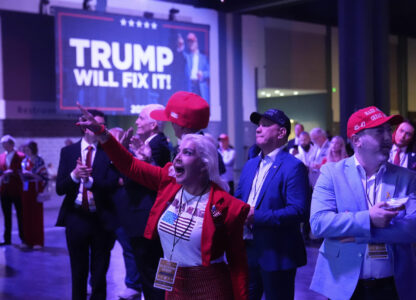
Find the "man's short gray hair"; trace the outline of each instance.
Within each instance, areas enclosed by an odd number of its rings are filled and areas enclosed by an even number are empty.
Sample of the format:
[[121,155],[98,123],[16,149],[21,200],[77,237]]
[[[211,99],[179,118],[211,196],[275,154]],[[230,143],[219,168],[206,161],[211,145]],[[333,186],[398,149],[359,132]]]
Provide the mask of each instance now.
[[158,127],[158,131],[161,132],[163,132],[165,122],[163,121],[155,120],[150,117],[150,113],[154,110],[164,110],[165,108],[163,105],[159,104],[149,104],[145,106],[144,106],[140,113],[140,114],[144,113],[145,116],[150,119],[155,121]]
[[2,143],[7,142],[13,145],[13,147],[16,143],[16,140],[10,135],[5,135],[1,138],[0,143]]
[[315,128],[314,128],[310,131],[310,135],[314,135],[323,136],[326,138],[327,138],[327,136],[326,132],[322,129],[318,127]]

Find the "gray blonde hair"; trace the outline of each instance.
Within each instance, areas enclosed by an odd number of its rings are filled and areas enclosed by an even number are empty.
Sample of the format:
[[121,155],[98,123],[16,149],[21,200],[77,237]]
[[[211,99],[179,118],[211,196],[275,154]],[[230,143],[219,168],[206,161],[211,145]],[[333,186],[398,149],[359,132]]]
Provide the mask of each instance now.
[[15,144],[16,146],[16,140],[10,135],[5,135],[1,138],[0,143],[8,142],[6,143],[8,143],[14,146]]
[[334,136],[331,140],[327,153],[327,161],[330,162],[336,162],[338,161],[336,157],[334,155],[332,151],[333,146],[333,142],[334,142],[337,140],[341,141],[342,145],[340,154],[340,158],[343,159],[348,157],[346,149],[346,144],[344,139],[340,136]]
[[326,138],[327,138],[327,133],[322,129],[318,127],[315,127],[317,128],[313,128],[310,132],[310,135],[315,135],[322,136]]
[[208,175],[210,180],[218,185],[219,187],[228,192],[229,188],[228,184],[223,180],[221,178],[219,173],[218,158],[218,153],[216,145],[216,141],[212,137],[199,134],[185,134],[180,142],[190,141],[194,143],[197,153],[207,168]]

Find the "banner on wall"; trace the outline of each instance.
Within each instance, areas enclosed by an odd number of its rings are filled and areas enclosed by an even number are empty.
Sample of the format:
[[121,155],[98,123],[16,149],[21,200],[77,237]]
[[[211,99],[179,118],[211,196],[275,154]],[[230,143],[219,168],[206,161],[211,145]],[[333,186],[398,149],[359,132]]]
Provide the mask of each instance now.
[[77,101],[86,107],[100,109],[109,114],[137,114],[145,104],[158,103],[165,105],[171,95],[180,89],[197,93],[210,103],[209,32],[209,26],[205,25],[144,18],[132,16],[110,14],[55,8],[56,63],[57,93],[57,111],[66,113],[77,110]]

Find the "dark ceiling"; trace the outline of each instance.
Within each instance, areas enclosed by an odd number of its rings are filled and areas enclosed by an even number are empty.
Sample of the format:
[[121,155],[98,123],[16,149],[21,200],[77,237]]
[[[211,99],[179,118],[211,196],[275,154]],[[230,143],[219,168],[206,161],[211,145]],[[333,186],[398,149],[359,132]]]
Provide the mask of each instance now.
[[[198,7],[211,8],[223,12],[249,14],[265,17],[270,17],[294,20],[325,25],[337,26],[337,20],[338,0],[224,0],[223,2],[219,0],[163,0],[166,2],[170,2],[191,5]],[[390,32],[393,34],[416,37],[416,0],[389,0],[390,22]],[[364,1],[380,1],[378,0],[361,0]]]

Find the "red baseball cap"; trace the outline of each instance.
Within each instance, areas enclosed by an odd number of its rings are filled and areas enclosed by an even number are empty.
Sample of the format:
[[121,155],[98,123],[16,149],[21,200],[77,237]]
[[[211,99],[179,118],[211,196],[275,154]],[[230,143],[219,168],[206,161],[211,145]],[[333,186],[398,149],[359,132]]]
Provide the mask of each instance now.
[[229,138],[227,134],[223,133],[219,135],[218,140],[228,140]]
[[210,114],[209,104],[203,98],[196,94],[184,91],[180,91],[173,94],[170,98],[164,110],[154,110],[149,114],[152,119],[163,121],[169,121],[183,127],[197,130],[206,128],[208,125]]
[[352,114],[349,119],[347,125],[347,137],[350,138],[355,134],[365,129],[372,128],[376,127],[388,122],[392,125],[400,124],[403,120],[402,116],[396,115],[388,116],[376,107],[374,106],[370,106],[359,110]]

